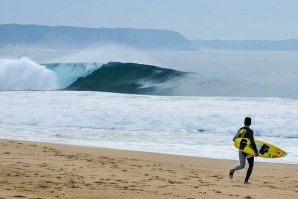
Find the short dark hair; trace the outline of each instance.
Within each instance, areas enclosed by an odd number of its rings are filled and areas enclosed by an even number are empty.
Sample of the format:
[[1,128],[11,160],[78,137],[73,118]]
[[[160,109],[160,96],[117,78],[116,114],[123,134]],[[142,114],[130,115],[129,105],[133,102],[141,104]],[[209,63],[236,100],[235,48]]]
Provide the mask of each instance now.
[[247,126],[251,125],[251,118],[250,117],[246,117],[244,121],[244,124]]

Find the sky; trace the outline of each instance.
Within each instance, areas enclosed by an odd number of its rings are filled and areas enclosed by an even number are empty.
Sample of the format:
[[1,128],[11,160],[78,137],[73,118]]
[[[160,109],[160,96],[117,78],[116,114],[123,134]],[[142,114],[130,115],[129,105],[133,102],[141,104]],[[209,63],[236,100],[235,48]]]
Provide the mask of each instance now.
[[298,38],[298,27],[297,23],[298,15],[298,0],[0,0],[0,24],[16,23],[17,24],[33,24],[57,26],[61,25],[83,27],[108,28],[133,28],[156,29],[166,29],[176,31],[182,34],[189,39],[214,39],[237,40],[278,40]]

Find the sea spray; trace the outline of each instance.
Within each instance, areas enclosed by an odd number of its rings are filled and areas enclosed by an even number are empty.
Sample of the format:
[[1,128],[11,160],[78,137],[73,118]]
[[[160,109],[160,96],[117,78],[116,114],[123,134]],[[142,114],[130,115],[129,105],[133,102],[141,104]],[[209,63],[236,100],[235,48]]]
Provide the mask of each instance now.
[[58,80],[56,73],[37,63],[25,57],[18,59],[0,59],[0,90],[55,90],[59,89]]

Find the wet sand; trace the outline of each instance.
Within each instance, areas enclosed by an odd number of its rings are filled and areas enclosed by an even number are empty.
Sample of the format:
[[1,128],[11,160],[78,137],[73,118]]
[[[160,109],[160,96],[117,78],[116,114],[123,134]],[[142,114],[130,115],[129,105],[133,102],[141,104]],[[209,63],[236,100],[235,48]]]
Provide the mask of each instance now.
[[258,163],[256,159],[254,170],[250,180],[252,184],[246,185],[243,181],[246,173],[246,169],[236,173],[232,181],[228,176],[229,169],[237,165],[237,161],[211,159],[131,151],[81,147],[64,145],[6,140],[0,140],[0,199],[7,198],[62,198],[135,199],[164,199],[224,198],[270,198],[274,199],[287,198],[298,199],[298,165]]

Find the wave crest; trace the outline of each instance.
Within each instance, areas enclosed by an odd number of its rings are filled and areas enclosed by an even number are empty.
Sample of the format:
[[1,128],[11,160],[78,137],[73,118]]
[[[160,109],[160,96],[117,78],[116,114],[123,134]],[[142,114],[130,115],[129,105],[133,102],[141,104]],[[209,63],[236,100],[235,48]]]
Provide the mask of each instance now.
[[180,79],[185,77],[188,73],[178,71],[170,69],[167,69],[149,65],[138,64],[134,63],[128,63],[110,62],[97,69],[87,76],[78,79],[67,88],[68,90],[93,91],[115,92],[122,93],[147,94],[168,94],[172,93],[176,85],[175,83]]
[[160,95],[193,96],[218,96],[241,95],[241,90],[246,90],[241,88],[245,88],[241,83],[228,80],[222,80],[205,76],[200,74],[189,72],[184,72],[166,68],[157,67],[157,66],[134,63],[110,62],[106,64],[96,63],[58,63],[38,64],[27,58],[22,58],[19,60],[0,60],[0,90],[67,90],[113,92],[118,93],[137,94]]

